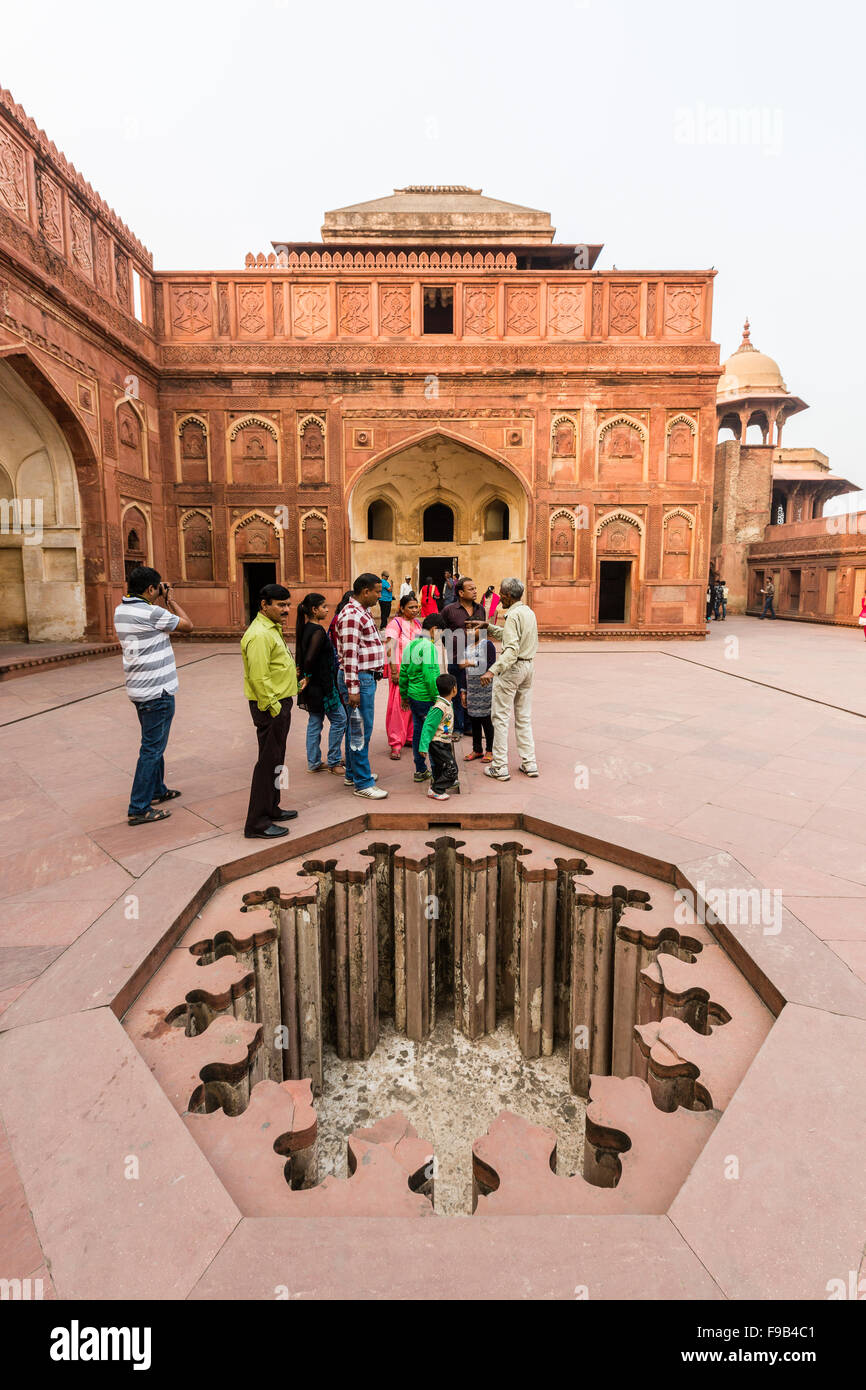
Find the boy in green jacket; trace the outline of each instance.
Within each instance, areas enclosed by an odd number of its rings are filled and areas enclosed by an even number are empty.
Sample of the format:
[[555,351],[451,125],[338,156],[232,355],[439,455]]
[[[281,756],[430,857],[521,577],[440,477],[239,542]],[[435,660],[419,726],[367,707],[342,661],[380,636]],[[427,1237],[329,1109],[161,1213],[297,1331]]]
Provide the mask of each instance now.
[[454,708],[452,702],[457,692],[457,680],[452,674],[446,673],[437,677],[437,699],[430,708],[424,722],[419,745],[420,752],[424,754],[429,750],[433,772],[428,797],[439,800],[448,799],[451,791],[460,792],[459,775],[453,751]]
[[413,717],[413,755],[415,767],[414,781],[421,783],[430,779],[426,757],[420,753],[419,744],[424,721],[438,694],[436,682],[445,665],[444,652],[436,641],[436,631],[445,628],[440,613],[434,613],[425,618],[422,625],[422,635],[406,645],[400,665],[399,686],[402,706],[411,710]]

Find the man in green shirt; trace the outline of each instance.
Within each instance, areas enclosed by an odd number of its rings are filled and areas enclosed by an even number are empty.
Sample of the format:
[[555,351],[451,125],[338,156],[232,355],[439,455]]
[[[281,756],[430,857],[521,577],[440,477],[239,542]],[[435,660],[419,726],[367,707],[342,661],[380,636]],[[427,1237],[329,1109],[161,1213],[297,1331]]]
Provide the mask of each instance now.
[[422,623],[422,635],[407,644],[400,664],[399,685],[402,706],[411,710],[413,717],[413,755],[415,767],[414,782],[426,782],[430,777],[426,756],[420,752],[419,744],[425,719],[432,705],[438,699],[437,678],[445,670],[445,652],[435,638],[444,627],[442,616],[437,612],[427,616]]
[[286,741],[290,726],[293,699],[298,693],[297,671],[283,634],[283,624],[287,621],[290,607],[290,590],[278,584],[267,584],[261,590],[259,611],[241,639],[244,673],[244,690],[258,737],[258,758],[253,773],[244,834],[248,838],[279,838],[289,833],[285,826],[273,823],[297,818],[298,811],[280,809],[280,786],[284,782]]

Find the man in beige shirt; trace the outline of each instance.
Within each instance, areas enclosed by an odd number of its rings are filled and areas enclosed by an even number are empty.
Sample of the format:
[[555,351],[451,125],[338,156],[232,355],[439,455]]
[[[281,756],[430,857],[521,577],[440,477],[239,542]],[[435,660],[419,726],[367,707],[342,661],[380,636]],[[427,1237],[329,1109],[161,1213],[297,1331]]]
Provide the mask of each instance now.
[[501,581],[499,592],[500,602],[506,617],[501,625],[486,623],[488,633],[503,645],[496,663],[480,678],[482,685],[494,680],[492,696],[492,715],[494,730],[493,758],[490,766],[484,770],[486,776],[502,781],[510,780],[508,768],[508,730],[512,709],[514,714],[515,734],[521,772],[530,777],[538,777],[531,721],[533,663],[538,647],[538,631],[536,616],[522,600],[524,585],[517,578],[507,578]]

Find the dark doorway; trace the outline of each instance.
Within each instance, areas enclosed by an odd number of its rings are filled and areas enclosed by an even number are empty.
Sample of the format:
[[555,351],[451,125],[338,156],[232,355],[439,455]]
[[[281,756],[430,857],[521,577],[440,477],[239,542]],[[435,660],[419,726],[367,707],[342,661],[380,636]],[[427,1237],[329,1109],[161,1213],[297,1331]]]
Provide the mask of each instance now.
[[452,509],[445,504],[436,503],[426,507],[423,518],[423,537],[424,541],[440,542],[449,542],[454,540],[454,515]]
[[628,616],[628,609],[630,601],[630,583],[631,561],[600,561],[598,617],[599,623],[626,623]]
[[447,557],[434,557],[426,558],[422,557],[419,561],[419,578],[418,582],[419,592],[429,577],[439,591],[441,597],[444,589],[445,575],[446,571],[457,574],[457,563],[455,558]]
[[255,617],[259,610],[261,588],[268,584],[276,582],[276,565],[272,562],[262,562],[248,563],[243,564],[244,576],[244,603],[250,622]]

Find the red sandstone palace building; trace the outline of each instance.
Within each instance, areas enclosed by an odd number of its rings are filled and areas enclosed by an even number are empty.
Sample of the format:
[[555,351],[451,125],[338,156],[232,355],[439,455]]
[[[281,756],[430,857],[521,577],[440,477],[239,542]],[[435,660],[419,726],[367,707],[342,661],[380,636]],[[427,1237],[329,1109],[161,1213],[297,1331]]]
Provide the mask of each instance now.
[[[5,92],[0,97],[0,636],[34,641],[110,637],[112,613],[131,567],[149,562],[176,583],[199,634],[235,634],[246,624],[262,584],[274,579],[336,599],[356,573],[367,568],[420,584],[453,568],[473,576],[481,589],[510,573],[524,579],[543,632],[553,635],[702,636],[706,582],[711,564],[746,574],[750,544],[762,541],[777,495],[796,496],[797,480],[777,473],[778,438],[750,447],[744,437],[757,408],[741,380],[717,398],[720,353],[710,334],[714,271],[595,271],[600,247],[558,243],[548,214],[453,186],[405,188],[388,197],[326,213],[318,243],[277,241],[238,270],[159,273],[148,251]],[[763,406],[770,432],[803,403],[774,388]],[[802,483],[811,485],[823,466],[819,454],[805,461]],[[737,419],[737,442],[716,447],[717,433]],[[851,486],[828,475],[814,498]],[[750,496],[730,479],[753,476]]]

